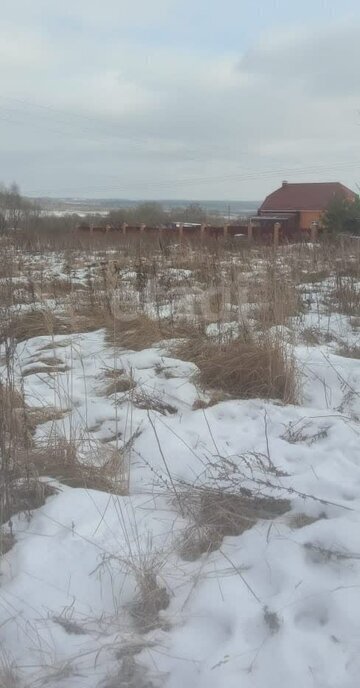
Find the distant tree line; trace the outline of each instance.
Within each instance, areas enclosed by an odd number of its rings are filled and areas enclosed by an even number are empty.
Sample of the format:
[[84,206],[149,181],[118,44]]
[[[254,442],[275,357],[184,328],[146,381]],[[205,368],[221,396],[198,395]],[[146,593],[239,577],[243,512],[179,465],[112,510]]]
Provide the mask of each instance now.
[[124,222],[130,225],[141,223],[151,226],[165,224],[176,221],[181,222],[202,223],[209,220],[209,216],[203,208],[198,203],[192,203],[185,207],[173,208],[169,211],[166,211],[161,203],[157,202],[143,202],[132,208],[123,208],[111,211],[105,220],[111,224],[120,224]]
[[53,211],[42,210],[39,204],[21,195],[19,187],[14,183],[8,187],[0,183],[0,232],[22,229],[29,230],[57,232],[70,231],[78,224],[85,223],[96,225],[103,225],[110,224],[118,226],[125,222],[129,225],[145,224],[149,226],[168,224],[172,222],[210,223],[214,224],[221,223],[222,217],[214,213],[210,215],[198,203],[191,203],[186,207],[179,207],[166,210],[160,202],[141,202],[136,206],[109,211],[105,216],[91,211],[85,215],[74,212],[57,214]]
[[[187,207],[181,206],[172,208],[168,210],[160,203],[151,201],[141,202],[136,206],[111,210],[105,216],[94,212],[89,212],[85,217],[74,212],[57,215],[53,212],[42,210],[38,203],[21,195],[18,185],[14,183],[9,186],[0,183],[0,233],[18,229],[27,230],[58,232],[71,231],[77,224],[84,223],[96,225],[104,225],[109,224],[118,226],[125,222],[129,225],[145,224],[149,226],[160,226],[175,222],[194,223],[223,224],[224,218],[219,214],[214,213],[210,214],[197,203],[190,203]],[[358,195],[353,202],[336,196],[324,214],[322,221],[322,229],[330,234],[346,233],[360,235],[360,199]]]

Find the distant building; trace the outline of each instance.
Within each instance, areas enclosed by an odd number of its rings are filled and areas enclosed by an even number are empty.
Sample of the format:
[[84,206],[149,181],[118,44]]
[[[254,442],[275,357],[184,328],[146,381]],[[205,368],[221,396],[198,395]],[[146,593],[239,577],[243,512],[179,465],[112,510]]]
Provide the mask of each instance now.
[[298,230],[309,230],[313,226],[320,223],[323,214],[335,198],[346,199],[353,202],[356,198],[356,194],[339,182],[321,183],[289,183],[285,180],[281,187],[269,195],[258,210],[258,218],[264,218],[264,220],[274,221],[290,225]]

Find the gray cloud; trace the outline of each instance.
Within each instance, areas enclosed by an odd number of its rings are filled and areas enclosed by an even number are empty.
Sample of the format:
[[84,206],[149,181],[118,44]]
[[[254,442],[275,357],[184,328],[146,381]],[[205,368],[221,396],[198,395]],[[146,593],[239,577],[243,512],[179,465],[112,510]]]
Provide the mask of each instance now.
[[360,96],[360,77],[359,73],[360,53],[360,25],[346,23],[328,27],[320,31],[311,30],[295,32],[289,31],[287,35],[278,36],[278,40],[268,40],[247,52],[240,61],[239,69],[256,77],[262,78],[275,76],[283,81],[287,88],[293,79],[297,87],[314,96],[325,95],[330,97],[335,95],[346,96]]
[[[353,186],[357,180],[355,163],[360,159],[358,116],[360,97],[357,70],[360,54],[360,25],[342,24],[317,30],[292,29],[257,38],[257,43],[241,56],[222,47],[215,52],[201,51],[197,45],[182,47],[181,41],[172,47],[154,39],[153,28],[169,20],[169,2],[107,3],[107,15],[96,1],[66,2],[50,13],[44,0],[36,1],[36,10],[45,12],[46,22],[29,17],[33,3],[22,0],[22,22],[15,23],[12,35],[9,31],[14,12],[13,4],[4,0],[5,13],[0,32],[0,76],[2,83],[0,98],[0,150],[7,181],[17,178],[25,192],[82,194],[121,195],[140,197],[228,197],[259,198],[279,182],[284,173],[293,178],[338,178]],[[148,28],[151,42],[132,37],[131,26]],[[111,29],[115,21],[122,21],[121,38]],[[141,21],[135,18],[140,5]]]

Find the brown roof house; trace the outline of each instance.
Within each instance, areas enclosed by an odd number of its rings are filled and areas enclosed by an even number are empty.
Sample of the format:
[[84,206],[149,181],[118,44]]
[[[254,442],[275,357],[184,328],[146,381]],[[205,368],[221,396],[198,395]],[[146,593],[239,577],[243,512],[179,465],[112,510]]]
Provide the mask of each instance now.
[[324,212],[335,198],[345,199],[351,201],[355,201],[357,195],[345,186],[338,182],[322,183],[289,183],[284,181],[281,187],[269,195],[258,210],[258,216],[279,221],[291,219],[291,224],[296,224],[297,229],[304,230],[308,230],[315,224],[319,223]]

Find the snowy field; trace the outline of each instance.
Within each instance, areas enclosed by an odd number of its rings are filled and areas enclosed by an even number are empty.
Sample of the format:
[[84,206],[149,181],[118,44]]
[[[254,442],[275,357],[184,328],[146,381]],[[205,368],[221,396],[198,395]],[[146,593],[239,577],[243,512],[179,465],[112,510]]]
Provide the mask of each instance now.
[[[107,326],[81,328],[82,319],[70,330],[23,334],[13,341],[9,367],[9,332],[2,338],[0,377],[4,386],[10,378],[23,397],[27,415],[43,412],[43,418],[32,426],[31,451],[47,455],[60,440],[76,448],[76,461],[113,481],[114,489],[95,489],[91,483],[73,487],[61,474],[41,472],[39,479],[47,491],[43,505],[18,511],[3,526],[3,534],[14,539],[0,559],[0,685],[6,687],[54,686],[72,688],[358,688],[360,671],[360,324],[358,262],[340,284],[336,267],[316,277],[310,247],[292,283],[292,295],[299,295],[300,308],[262,326],[274,337],[280,337],[296,368],[296,397],[291,404],[280,399],[218,395],[199,382],[197,362],[180,358],[175,346],[183,341],[178,333],[134,347],[111,339]],[[76,302],[91,289],[91,299],[110,292],[113,311],[126,308],[158,321],[199,318],[199,303],[208,303],[201,271],[192,258],[163,263],[161,275],[125,257],[104,279],[101,262],[111,265],[113,254],[99,257],[94,253],[85,257],[48,254],[45,260],[31,253],[21,263],[13,254],[14,275],[0,278],[14,296],[2,307],[2,321],[40,311],[47,323],[50,315],[75,321]],[[215,287],[223,296],[213,321],[206,310],[205,329],[210,341],[236,338],[244,325],[260,332],[254,313],[266,291],[251,291],[269,275],[267,260],[278,261],[279,274],[289,276],[289,250],[284,248],[276,259],[255,252],[242,267],[238,256],[223,256],[218,266],[225,279]],[[233,281],[239,278],[240,299],[235,303]],[[57,281],[56,294],[48,285]],[[6,452],[6,436],[0,450]]]

